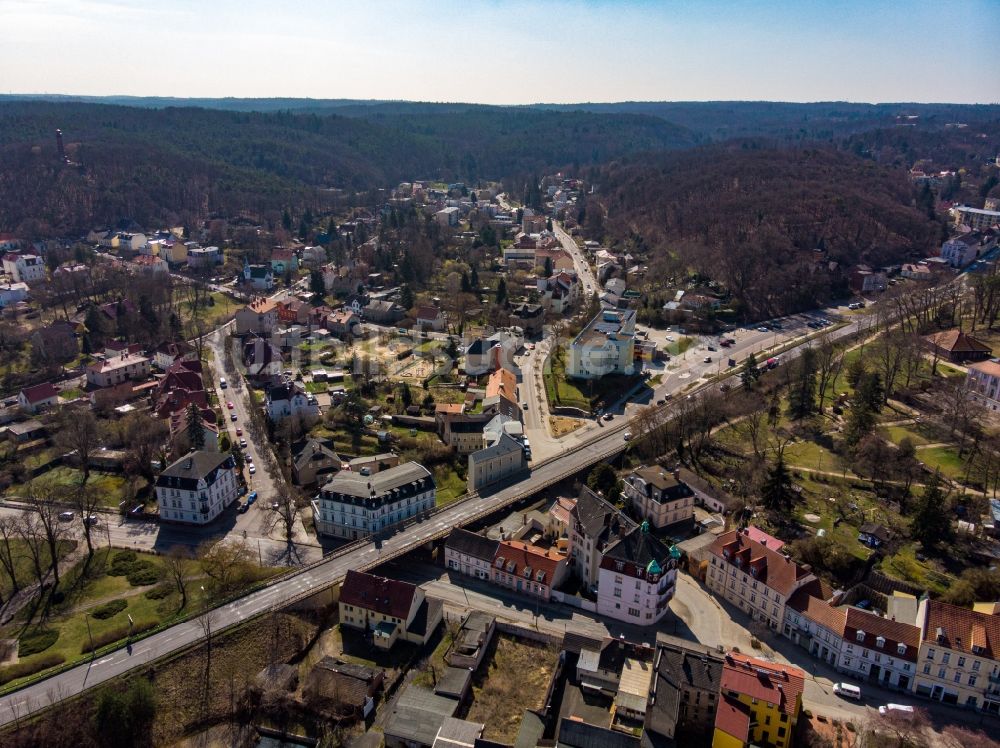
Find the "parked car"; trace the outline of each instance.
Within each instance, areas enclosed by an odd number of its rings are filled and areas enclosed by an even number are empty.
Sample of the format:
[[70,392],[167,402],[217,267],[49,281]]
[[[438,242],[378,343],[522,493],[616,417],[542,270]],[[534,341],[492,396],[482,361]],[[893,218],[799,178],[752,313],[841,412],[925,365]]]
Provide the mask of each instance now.
[[238,421],[238,417],[236,413],[231,413],[230,417],[232,422],[234,422]]
[[858,687],[848,683],[838,683],[833,685],[833,692],[839,696],[856,700],[860,700],[862,697],[861,689]]
[[240,438],[239,443],[240,447],[244,449],[247,447],[247,443],[245,438]]
[[879,713],[884,716],[888,714],[892,714],[908,718],[912,718],[915,712],[913,706],[899,704],[889,703],[879,707]]
[[612,421],[613,419],[613,414],[609,412],[603,415],[603,420],[608,421]]
[[227,409],[231,410],[234,409],[234,405],[232,401],[227,401],[226,405]]
[[712,361],[712,357],[710,356],[705,356],[703,360],[704,363],[709,363]]
[[59,512],[58,519],[63,522],[67,522],[72,521],[76,514],[72,511]]
[[84,518],[84,523],[89,526],[93,526],[98,523],[99,519],[97,515],[92,514]]
[[254,475],[256,473],[256,469],[254,465],[250,463],[248,471],[250,475]]
[[258,491],[252,491],[248,496],[246,502],[248,506],[252,504],[257,500],[258,496]]
[[631,440],[633,434],[629,431],[625,431],[623,435],[623,440],[627,441]]
[[220,378],[219,383],[220,388],[222,389],[226,389],[228,385],[225,378]]
[[238,437],[243,435],[243,433],[242,428],[237,428],[236,430],[236,434]]

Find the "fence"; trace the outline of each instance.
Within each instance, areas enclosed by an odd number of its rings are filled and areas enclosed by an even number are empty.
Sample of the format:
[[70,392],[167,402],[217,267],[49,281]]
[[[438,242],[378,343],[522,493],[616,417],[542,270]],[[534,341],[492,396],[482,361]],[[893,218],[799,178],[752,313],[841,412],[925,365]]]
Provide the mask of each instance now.
[[576,608],[590,612],[596,612],[597,608],[596,602],[591,601],[583,598],[567,594],[553,590],[550,597],[556,602],[563,603]]

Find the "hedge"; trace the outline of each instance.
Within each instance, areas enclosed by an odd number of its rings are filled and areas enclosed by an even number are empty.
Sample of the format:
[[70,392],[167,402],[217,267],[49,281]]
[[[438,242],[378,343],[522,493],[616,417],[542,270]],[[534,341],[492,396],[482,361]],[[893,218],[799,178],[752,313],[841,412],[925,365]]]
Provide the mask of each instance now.
[[58,654],[49,654],[31,661],[21,662],[6,666],[0,667],[0,685],[43,671],[61,664],[65,661],[65,657]]
[[102,620],[108,619],[124,610],[127,606],[127,601],[119,599],[112,600],[95,608],[91,614],[92,617]]
[[107,572],[111,576],[126,576],[131,586],[142,586],[154,584],[160,580],[161,576],[160,570],[148,560],[139,558],[135,552],[130,550],[117,551]]
[[159,600],[164,599],[170,596],[174,590],[173,584],[161,584],[148,590],[144,594],[145,597],[152,600]]
[[26,657],[44,651],[53,645],[59,639],[59,632],[52,629],[37,629],[21,636],[19,640],[18,657]]

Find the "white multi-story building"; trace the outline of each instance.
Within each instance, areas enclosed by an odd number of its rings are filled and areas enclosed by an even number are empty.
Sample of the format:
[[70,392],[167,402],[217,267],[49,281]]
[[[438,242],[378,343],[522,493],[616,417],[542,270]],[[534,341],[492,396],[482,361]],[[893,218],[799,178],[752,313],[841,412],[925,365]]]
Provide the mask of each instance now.
[[445,542],[445,560],[447,569],[484,580],[489,580],[499,545],[499,541],[459,528],[454,528],[449,535]]
[[107,387],[128,381],[147,377],[150,372],[150,359],[140,354],[123,351],[119,354],[110,354],[106,357],[89,365],[86,370],[86,377],[89,384],[99,387]]
[[1000,224],[1000,211],[984,209],[978,209],[963,205],[959,205],[951,208],[951,213],[956,224],[969,226],[974,230],[978,230],[988,228]]
[[33,254],[21,254],[9,253],[3,257],[3,266],[4,272],[11,276],[14,282],[31,284],[46,279],[46,266],[41,257]]
[[961,234],[950,238],[942,244],[940,255],[951,267],[960,268],[968,265],[991,249],[995,244],[995,239],[989,235],[976,231],[971,233]]
[[813,574],[776,550],[752,539],[742,530],[734,530],[718,536],[709,548],[709,564],[706,580],[708,589],[746,612],[753,618],[776,630],[781,630],[785,617],[786,603],[797,590],[817,578]]
[[645,522],[614,542],[604,551],[599,570],[597,598],[597,610],[599,614],[637,625],[645,626],[654,625],[663,617],[676,590],[677,565],[681,555],[679,550],[674,547],[669,548],[649,533],[649,524]]
[[376,533],[434,507],[435,503],[435,482],[430,472],[417,462],[408,462],[373,474],[367,468],[359,471],[341,471],[325,484],[312,504],[317,532],[335,537],[353,539]]
[[982,406],[984,410],[995,412],[1000,411],[1000,359],[991,359],[991,360],[969,364],[967,370],[967,386],[970,400]]
[[205,524],[213,520],[237,499],[239,488],[232,456],[228,453],[204,451],[192,451],[169,466],[157,477],[155,490],[161,521],[194,524]]
[[265,398],[265,409],[270,420],[275,423],[289,417],[300,417],[304,419],[313,419],[319,416],[320,410],[315,397],[307,392],[298,383],[288,383],[283,385],[273,386],[267,391]]
[[596,379],[612,373],[631,375],[635,369],[635,311],[630,309],[622,310],[607,309],[600,312],[573,341],[569,348],[566,372],[571,378]]
[[643,466],[626,476],[623,482],[624,493],[639,516],[649,521],[651,525],[659,529],[680,523],[693,521],[694,515],[694,492],[687,484],[680,480],[679,473],[667,470],[657,465],[647,467]]

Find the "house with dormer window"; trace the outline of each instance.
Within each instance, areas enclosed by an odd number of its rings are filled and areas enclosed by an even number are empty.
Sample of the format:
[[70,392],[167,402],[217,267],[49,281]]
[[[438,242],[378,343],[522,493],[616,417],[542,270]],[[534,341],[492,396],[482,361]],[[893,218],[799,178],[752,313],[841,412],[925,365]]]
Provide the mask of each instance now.
[[568,567],[565,555],[551,549],[545,549],[519,541],[499,541],[492,569],[492,581],[500,586],[547,601],[551,598],[551,591],[563,582],[568,574]]
[[637,625],[655,625],[665,614],[676,589],[677,566],[682,553],[675,547],[668,547],[649,532],[649,523],[645,521],[641,525],[609,544],[601,559],[598,579],[597,610],[599,614]]

